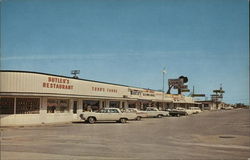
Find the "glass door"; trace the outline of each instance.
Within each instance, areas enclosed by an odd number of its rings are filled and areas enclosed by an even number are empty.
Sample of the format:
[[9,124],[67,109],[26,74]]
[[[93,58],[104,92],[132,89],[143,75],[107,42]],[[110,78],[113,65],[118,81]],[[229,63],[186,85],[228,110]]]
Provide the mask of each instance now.
[[77,106],[78,102],[76,101],[74,101],[73,108],[73,114],[77,114]]

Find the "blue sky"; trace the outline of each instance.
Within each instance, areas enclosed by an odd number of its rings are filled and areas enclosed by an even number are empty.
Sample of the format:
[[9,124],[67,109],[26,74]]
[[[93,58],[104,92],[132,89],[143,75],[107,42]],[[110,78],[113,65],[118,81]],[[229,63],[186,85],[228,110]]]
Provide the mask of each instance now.
[[188,83],[190,90],[194,85],[196,93],[204,93],[209,98],[213,90],[219,88],[221,82],[225,91],[224,101],[228,103],[236,103],[241,102],[249,104],[249,19],[248,0],[1,0],[1,69],[8,70],[19,70],[40,72],[70,76],[70,70],[75,69],[81,70],[81,78],[154,89],[162,89],[162,70],[166,65],[167,71],[165,79],[174,78],[184,75],[190,79]]

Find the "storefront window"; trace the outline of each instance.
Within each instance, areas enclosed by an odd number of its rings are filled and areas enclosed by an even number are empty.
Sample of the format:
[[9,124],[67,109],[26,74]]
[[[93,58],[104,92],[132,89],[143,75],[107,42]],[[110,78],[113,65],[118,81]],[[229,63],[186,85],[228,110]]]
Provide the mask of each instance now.
[[39,114],[40,106],[40,99],[38,98],[16,98],[16,114]]
[[112,108],[120,108],[120,101],[110,101],[109,106]]
[[143,103],[143,110],[145,110],[150,106],[149,103]]
[[7,98],[1,97],[0,100],[0,114],[14,114],[14,98]]
[[128,101],[128,107],[131,108],[136,108],[136,102],[132,101]]
[[67,100],[58,100],[58,107],[55,109],[61,113],[68,112],[69,112],[69,101]]
[[55,112],[57,105],[57,100],[55,99],[48,99],[47,106],[47,113],[55,113]]
[[100,108],[100,102],[99,101],[91,100],[83,100],[83,111],[98,111]]
[[65,99],[48,99],[47,106],[47,113],[53,113],[58,112],[60,113],[69,112],[69,100]]

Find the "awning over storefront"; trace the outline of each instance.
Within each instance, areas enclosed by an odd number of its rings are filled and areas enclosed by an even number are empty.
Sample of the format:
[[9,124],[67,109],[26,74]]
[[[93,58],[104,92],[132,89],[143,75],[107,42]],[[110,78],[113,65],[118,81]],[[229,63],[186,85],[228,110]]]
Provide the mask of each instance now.
[[182,101],[174,101],[172,102],[176,104],[179,103],[183,103],[183,104],[188,102]]
[[178,104],[178,103],[181,104],[196,104],[193,102],[181,101],[173,101],[173,103]]
[[145,102],[149,102],[147,103],[152,102],[152,100],[144,99],[138,99],[138,101]]
[[200,103],[196,102],[193,104],[198,104],[199,105],[203,103]]
[[161,102],[166,103],[172,103],[174,101],[168,100],[151,100],[154,102],[160,102],[163,103]]
[[11,96],[9,95],[14,96],[28,96],[45,97],[54,97],[71,98],[77,98],[90,99],[94,99],[111,100],[118,100],[125,101],[127,100],[132,101],[136,101],[139,99],[133,98],[116,97],[94,96],[82,95],[61,94],[53,94],[37,93],[20,93],[16,92],[18,93],[0,93],[0,96],[7,96],[5,95]]

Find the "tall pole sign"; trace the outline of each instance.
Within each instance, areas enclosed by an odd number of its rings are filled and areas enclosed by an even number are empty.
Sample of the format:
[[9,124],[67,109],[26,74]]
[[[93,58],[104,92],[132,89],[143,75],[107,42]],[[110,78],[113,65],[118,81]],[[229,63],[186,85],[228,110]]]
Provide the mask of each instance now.
[[220,89],[214,90],[212,91],[216,94],[212,94],[211,97],[211,98],[216,104],[217,109],[218,109],[218,105],[221,100],[223,99],[223,95],[225,92],[222,88],[222,84],[220,84]]
[[187,92],[191,91],[189,90],[187,85],[183,85],[188,82],[188,78],[183,76],[181,76],[177,79],[169,79],[168,82],[169,88],[167,93],[170,94],[170,92],[172,88],[177,89],[178,89],[178,94],[181,94],[181,92]]

